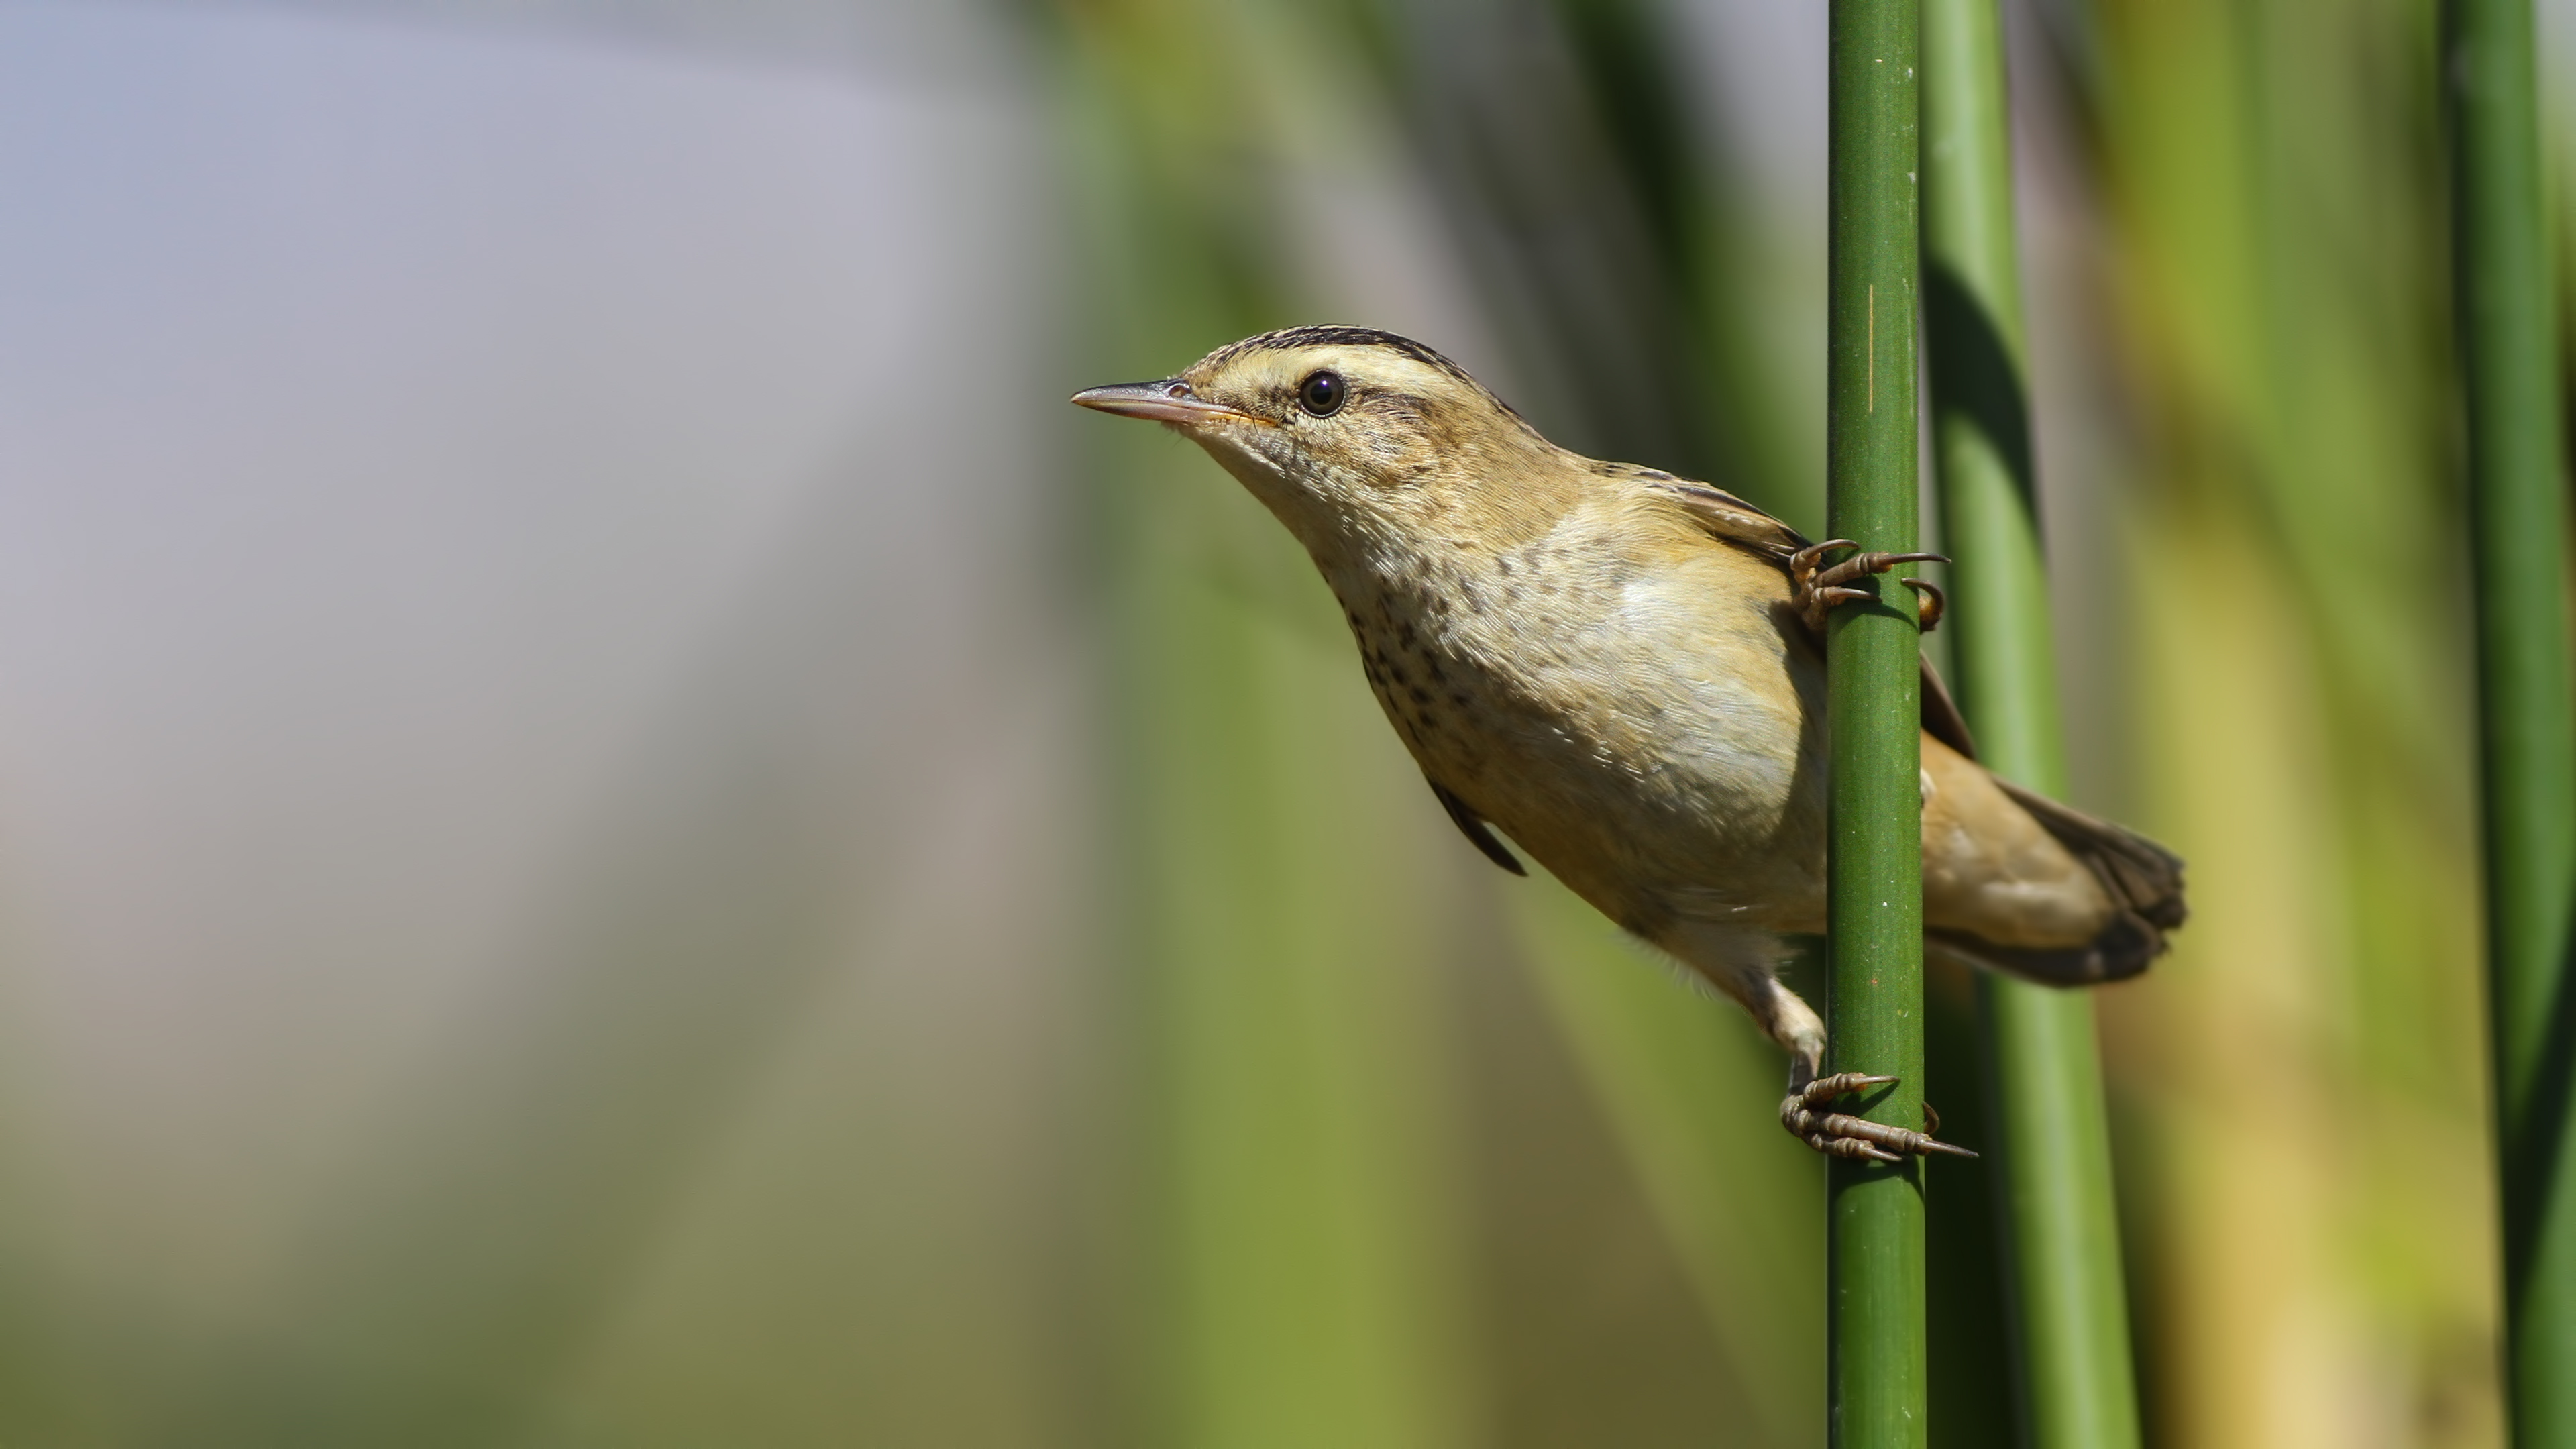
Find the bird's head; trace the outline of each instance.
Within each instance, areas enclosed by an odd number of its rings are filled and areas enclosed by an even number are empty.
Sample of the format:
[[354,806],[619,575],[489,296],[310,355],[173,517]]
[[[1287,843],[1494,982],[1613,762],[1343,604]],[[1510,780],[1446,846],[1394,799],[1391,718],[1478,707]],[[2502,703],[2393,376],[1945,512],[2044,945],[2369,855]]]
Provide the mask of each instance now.
[[1454,363],[1425,345],[1372,328],[1309,325],[1264,334],[1217,349],[1174,378],[1090,388],[1071,398],[1077,405],[1164,423],[1196,441],[1319,553],[1332,538],[1405,518],[1457,481],[1504,479],[1554,451],[1522,418]]

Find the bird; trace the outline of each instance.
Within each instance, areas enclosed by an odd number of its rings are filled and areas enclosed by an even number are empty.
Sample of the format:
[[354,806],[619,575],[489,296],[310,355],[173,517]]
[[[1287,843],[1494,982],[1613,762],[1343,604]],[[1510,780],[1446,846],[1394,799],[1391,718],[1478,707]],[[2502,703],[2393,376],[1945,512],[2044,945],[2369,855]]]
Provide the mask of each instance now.
[[[1199,445],[1301,542],[1340,604],[1376,700],[1460,833],[1499,868],[1527,873],[1498,830],[1607,918],[1743,1005],[1790,1059],[1783,1127],[1824,1155],[1894,1163],[1926,1153],[1974,1154],[1932,1135],[1831,1110],[1838,1100],[1895,1078],[1823,1071],[1826,1026],[1778,976],[1792,937],[1826,929],[1827,767],[1823,627],[1832,607],[1864,596],[1854,580],[1933,555],[1865,553],[1845,539],[1818,544],[1725,490],[1649,467],[1596,460],[1557,446],[1454,361],[1412,339],[1362,326],[1307,324],[1223,345],[1172,377],[1083,389],[1073,404],[1165,426]],[[2186,918],[2182,861],[2147,838],[2024,789],[1979,765],[1966,724],[1927,662],[1921,691],[1922,895],[1926,952],[2021,979],[2069,988],[2135,977]],[[1937,623],[1939,593],[1927,592],[1920,616]]]

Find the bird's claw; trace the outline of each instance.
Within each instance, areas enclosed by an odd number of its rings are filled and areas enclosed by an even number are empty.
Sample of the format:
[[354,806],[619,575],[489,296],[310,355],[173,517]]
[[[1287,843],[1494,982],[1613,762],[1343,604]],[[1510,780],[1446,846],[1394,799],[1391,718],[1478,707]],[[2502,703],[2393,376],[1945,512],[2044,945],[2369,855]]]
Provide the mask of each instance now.
[[[1941,1141],[1930,1135],[1841,1113],[1831,1113],[1820,1110],[1836,1098],[1874,1086],[1894,1084],[1899,1078],[1892,1076],[1842,1073],[1815,1080],[1785,1098],[1780,1107],[1783,1127],[1817,1151],[1829,1156],[1900,1164],[1906,1155],[1946,1154],[1974,1158],[1977,1153]],[[1939,1118],[1926,1107],[1927,1124],[1937,1130]]]
[[[1874,600],[1873,592],[1847,587],[1850,582],[1909,562],[1950,562],[1945,556],[1929,553],[1859,552],[1830,566],[1823,561],[1829,553],[1860,547],[1855,541],[1836,538],[1798,550],[1789,559],[1795,608],[1811,627],[1823,631],[1830,609],[1844,603]],[[1939,589],[1916,579],[1903,579],[1906,585],[1929,593],[1928,622],[1923,606],[1918,605],[1918,619],[1926,631],[1938,622],[1944,608]]]

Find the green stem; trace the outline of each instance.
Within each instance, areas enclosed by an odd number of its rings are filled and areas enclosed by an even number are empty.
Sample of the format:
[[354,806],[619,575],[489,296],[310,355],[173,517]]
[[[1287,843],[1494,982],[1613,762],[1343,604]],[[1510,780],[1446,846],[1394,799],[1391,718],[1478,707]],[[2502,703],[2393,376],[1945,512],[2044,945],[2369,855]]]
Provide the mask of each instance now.
[[[1831,0],[1828,531],[1872,550],[1909,551],[1916,539],[1917,63],[1917,0]],[[1875,576],[1878,602],[1837,608],[1827,634],[1830,764],[1829,924],[1833,980],[1830,1070],[1897,1074],[1899,1083],[1860,1100],[1869,1119],[1920,1129],[1924,1061],[1921,965],[1917,632],[1911,596],[1890,577]],[[1829,1177],[1830,1442],[1853,1449],[1918,1449],[1927,1442],[1924,1221],[1919,1161],[1887,1166],[1836,1159]]]
[[2451,105],[2459,342],[2464,371],[2482,706],[2489,962],[2506,1301],[2506,1366],[2514,1442],[2529,1449],[2576,1445],[2576,1156],[2569,1084],[2576,1051],[2576,1008],[2568,966],[2572,883],[2576,885],[2576,719],[2572,719],[2565,619],[2565,535],[2551,285],[2541,192],[2532,13],[2529,0],[2456,0],[2447,7],[2446,66]]
[[[2029,432],[2002,35],[1996,0],[1924,0],[1924,63],[1926,311],[1945,549],[1953,555],[1953,649],[1962,704],[1989,768],[2034,789],[2062,798],[2066,779]],[[1982,974],[1978,985],[1996,1130],[1997,1207],[2008,1273],[2024,1443],[2036,1449],[2132,1449],[2140,1442],[2105,1110],[2090,997]]]

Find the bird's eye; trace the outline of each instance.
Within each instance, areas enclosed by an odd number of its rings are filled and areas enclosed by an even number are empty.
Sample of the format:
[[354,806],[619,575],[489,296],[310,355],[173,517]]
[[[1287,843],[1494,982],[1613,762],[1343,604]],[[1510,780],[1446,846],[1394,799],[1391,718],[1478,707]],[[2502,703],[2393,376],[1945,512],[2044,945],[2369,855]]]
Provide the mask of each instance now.
[[1329,370],[1320,370],[1306,377],[1297,390],[1299,402],[1306,411],[1317,417],[1330,416],[1342,406],[1347,396],[1347,385],[1340,375]]

